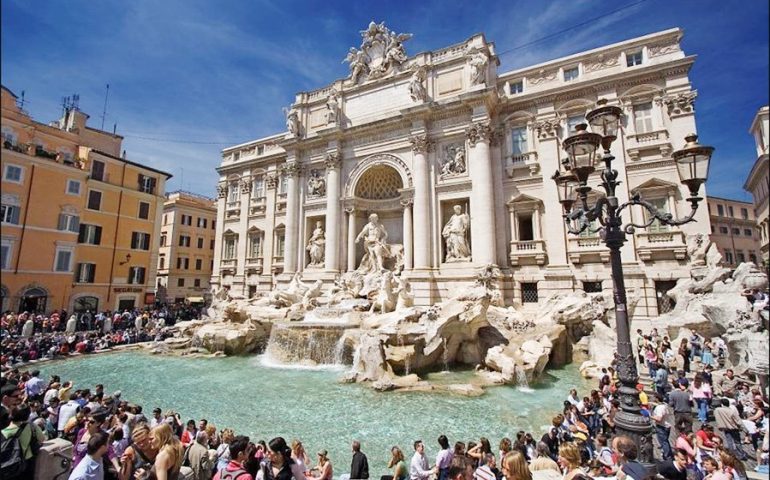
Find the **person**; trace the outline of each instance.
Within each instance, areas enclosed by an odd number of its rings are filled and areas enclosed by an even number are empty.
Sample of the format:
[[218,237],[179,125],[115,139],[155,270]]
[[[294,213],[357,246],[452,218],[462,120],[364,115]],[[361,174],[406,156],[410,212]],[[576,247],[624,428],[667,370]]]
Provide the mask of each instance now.
[[656,365],[656,373],[654,379],[655,386],[656,392],[665,397],[669,383],[668,376],[668,369],[660,363]]
[[706,455],[710,456],[714,454],[718,445],[721,440],[714,434],[712,425],[704,423],[696,433],[694,438],[697,452],[699,453],[701,458],[702,458]]
[[427,457],[425,454],[425,448],[423,442],[420,440],[416,440],[413,445],[415,452],[410,462],[409,475],[410,480],[428,480],[433,473],[436,473],[437,469],[430,467]]
[[705,475],[703,480],[732,480],[732,477],[727,475],[720,467],[718,461],[712,457],[708,456],[702,459],[702,467]]
[[149,424],[150,428],[153,428],[159,424],[163,421],[161,409],[156,407],[157,408],[154,408],[152,412],[153,416],[152,417]]
[[701,374],[699,373],[694,378],[692,386],[692,397],[696,404],[698,413],[698,420],[705,423],[708,419],[708,408],[711,398],[711,388],[709,384],[704,382]]
[[726,397],[720,400],[720,406],[715,409],[714,414],[717,428],[723,433],[726,448],[734,454],[741,460],[746,460],[748,457],[742,448],[741,432],[746,430],[742,420],[738,414],[737,410],[730,406],[730,402]]
[[186,423],[185,431],[183,432],[180,440],[183,448],[187,449],[186,448],[193,444],[197,433],[195,420],[191,419]]
[[473,469],[472,464],[467,457],[456,457],[453,458],[453,463],[449,471],[449,480],[472,480],[473,476]]
[[226,468],[230,461],[229,444],[234,440],[235,436],[233,430],[229,428],[224,428],[221,433],[221,442],[217,448],[216,453],[216,459],[217,461],[216,468],[219,473]]
[[164,422],[151,430],[150,435],[151,446],[159,451],[150,470],[150,475],[154,475],[159,480],[177,480],[183,459],[183,449],[180,442],[174,434],[171,427],[168,423]]
[[608,440],[606,436],[600,433],[596,438],[596,455],[595,459],[599,472],[599,476],[611,476],[616,473],[617,467],[615,459],[612,451],[608,444]]
[[677,380],[677,389],[669,394],[669,405],[673,408],[675,416],[675,422],[678,426],[682,422],[692,423],[692,418],[690,394],[687,390],[689,382],[685,377]]
[[532,480],[532,474],[527,463],[525,456],[520,452],[515,450],[507,453],[501,462],[501,466],[502,472],[506,480]]
[[298,466],[303,473],[309,471],[310,460],[303,446],[302,442],[297,439],[292,441],[291,448],[291,456],[294,461]]
[[533,471],[548,470],[559,471],[559,465],[551,457],[551,451],[548,445],[542,441],[537,443],[535,456],[530,465],[530,470]]
[[453,454],[449,444],[448,438],[444,435],[440,435],[437,440],[441,449],[436,457],[436,467],[438,470],[438,480],[447,480],[449,468],[451,465]]
[[560,445],[558,455],[558,463],[564,473],[563,480],[571,480],[574,478],[580,478],[584,476],[584,472],[580,469],[582,461],[580,450],[577,444],[573,442],[566,442]]
[[333,467],[328,457],[328,452],[324,449],[317,452],[318,462],[318,466],[314,469],[319,472],[319,476],[312,476],[313,479],[318,480],[333,480]]
[[638,455],[638,448],[635,442],[629,437],[620,435],[614,438],[612,443],[613,449],[617,454],[619,467],[617,475],[617,480],[622,480],[626,479],[633,480],[643,480],[648,477],[647,469],[640,463],[636,460]]
[[560,440],[558,434],[558,427],[552,425],[548,430],[542,437],[540,442],[547,446],[549,450],[549,456],[553,459],[551,460],[556,460],[558,456],[558,451],[560,444]]
[[96,432],[88,439],[87,448],[87,453],[83,459],[73,469],[68,480],[104,480],[104,467],[103,458],[107,453],[109,436],[103,432]]
[[687,472],[688,456],[687,452],[681,449],[675,449],[673,459],[669,460],[665,460],[658,464],[658,474],[668,480],[687,480]]
[[403,453],[398,446],[393,446],[391,449],[391,457],[388,463],[388,469],[393,468],[392,480],[405,480],[408,478],[409,472],[405,462]]
[[132,445],[127,447],[120,460],[121,469],[119,475],[119,480],[134,480],[134,472],[141,469],[147,471],[150,469],[158,453],[157,449],[151,445],[150,436],[150,428],[145,424],[140,424],[135,426],[131,434]]
[[24,387],[26,399],[27,402],[35,401],[39,402],[43,400],[43,395],[47,386],[44,380],[41,379],[39,370],[33,370],[30,374],[30,378],[25,383]]
[[742,461],[741,461],[730,452],[724,449],[720,449],[718,453],[720,462],[721,462],[723,470],[734,480],[748,480],[748,478],[745,467]]
[[253,480],[254,477],[244,468],[244,463],[247,459],[246,451],[249,444],[249,437],[239,435],[231,438],[228,449],[230,456],[227,466],[216,473],[213,480]]
[[669,405],[665,403],[663,394],[656,392],[655,397],[657,401],[652,411],[651,418],[654,423],[658,443],[660,447],[663,460],[671,460],[673,456],[672,448],[670,442],[670,437],[672,425],[671,423],[672,415]]
[[478,461],[479,466],[485,465],[486,461],[486,455],[488,454],[492,455],[491,446],[489,441],[486,437],[481,437],[478,444],[473,447],[468,449],[467,454],[470,457]]
[[360,450],[361,448],[360,442],[356,440],[352,442],[351,448],[353,452],[353,456],[351,464],[350,480],[369,479],[369,470],[367,456]]
[[208,452],[208,436],[205,430],[199,430],[196,434],[195,440],[185,452],[185,457],[182,464],[189,466],[193,472],[192,480],[210,480],[212,468],[210,464]]
[[[293,478],[295,480],[305,480],[305,476],[300,466],[292,459],[291,450],[282,437],[275,437],[268,442],[267,458],[260,464],[260,468],[255,479],[259,480],[289,480]],[[235,454],[231,451],[231,455],[235,459]]]
[[681,357],[681,364],[679,360],[677,361],[678,365],[682,367],[682,370],[687,374],[690,370],[690,363],[691,359],[690,355],[692,350],[689,348],[687,338],[682,338],[678,352],[678,357]]
[[732,398],[734,397],[739,381],[735,376],[733,369],[727,369],[724,376],[720,379],[719,383],[718,383],[721,395]]
[[34,473],[36,457],[40,446],[45,441],[45,437],[42,431],[33,423],[29,421],[31,410],[29,404],[22,403],[12,408],[11,407],[9,418],[10,424],[1,430],[3,439],[9,439],[14,436],[18,436],[21,453],[24,464],[23,470],[25,477],[34,478]]

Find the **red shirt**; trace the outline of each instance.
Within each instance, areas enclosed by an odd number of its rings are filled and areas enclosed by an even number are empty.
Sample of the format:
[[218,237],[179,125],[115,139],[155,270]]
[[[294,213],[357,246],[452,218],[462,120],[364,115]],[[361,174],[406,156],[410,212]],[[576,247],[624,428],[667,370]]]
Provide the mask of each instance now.
[[[230,472],[234,472],[238,470],[243,470],[245,472],[232,480],[254,480],[251,474],[247,473],[241,464],[235,460],[231,460],[223,471]],[[220,476],[221,472],[217,472],[217,473],[213,478],[213,480],[220,480]]]

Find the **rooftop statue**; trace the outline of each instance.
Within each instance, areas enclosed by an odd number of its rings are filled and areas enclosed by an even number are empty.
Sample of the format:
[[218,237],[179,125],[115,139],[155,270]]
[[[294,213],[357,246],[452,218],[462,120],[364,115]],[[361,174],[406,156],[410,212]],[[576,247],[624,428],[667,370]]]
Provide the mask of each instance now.
[[378,24],[372,21],[366,30],[361,31],[362,41],[359,49],[351,47],[344,61],[350,63],[350,83],[355,84],[362,78],[373,79],[380,78],[405,63],[407,58],[403,43],[411,38],[413,34],[397,34],[389,30],[383,22]]

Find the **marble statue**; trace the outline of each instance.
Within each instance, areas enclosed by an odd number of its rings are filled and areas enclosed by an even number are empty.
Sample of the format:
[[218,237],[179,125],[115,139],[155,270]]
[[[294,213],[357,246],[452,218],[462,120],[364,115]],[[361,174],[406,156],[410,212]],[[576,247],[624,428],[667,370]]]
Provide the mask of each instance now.
[[411,291],[411,287],[407,279],[400,275],[396,279],[398,285],[397,290],[397,299],[396,310],[401,310],[413,306],[414,302],[414,296]]
[[471,69],[471,86],[480,85],[486,85],[486,76],[489,59],[486,53],[481,50],[469,50],[467,54],[469,58],[469,62]]
[[323,197],[326,193],[326,181],[321,175],[320,170],[312,170],[307,180],[308,194],[311,197]]
[[302,305],[306,310],[317,305],[317,298],[321,296],[321,293],[323,285],[323,281],[319,279],[306,291],[302,297]]
[[689,257],[691,266],[706,266],[706,253],[711,243],[706,235],[702,233],[698,233],[693,235],[688,235],[686,240],[688,257]]
[[359,50],[353,47],[352,46],[343,62],[349,62],[351,83],[356,84],[361,76],[369,72],[368,63],[369,59],[367,55],[363,50]]
[[466,172],[465,150],[462,145],[454,145],[446,148],[444,160],[441,167],[441,176],[445,176],[461,174]]
[[427,77],[427,72],[425,66],[420,66],[415,70],[410,79],[408,88],[412,101],[417,102],[425,101],[427,98],[427,92],[424,84]]
[[343,62],[349,62],[350,72],[350,82],[356,85],[361,78],[366,77],[370,79],[380,78],[389,72],[394,71],[407,61],[407,55],[403,43],[411,38],[413,34],[397,34],[388,29],[383,23],[370,22],[366,30],[361,31],[362,41],[359,49],[351,47]]
[[363,228],[356,238],[354,243],[358,244],[363,238],[364,242],[365,253],[359,266],[358,271],[365,272],[375,272],[384,270],[383,263],[384,259],[388,256],[388,249],[386,241],[388,236],[386,229],[379,221],[378,214],[374,213],[369,216],[369,221]]
[[24,324],[22,328],[22,337],[27,338],[29,338],[33,336],[34,332],[34,322],[31,315],[28,319]]
[[299,136],[300,132],[300,128],[298,112],[296,110],[284,108],[283,110],[286,117],[286,125],[287,129],[292,136],[295,137]]
[[277,289],[271,292],[265,297],[256,300],[252,303],[257,306],[272,306],[278,308],[290,307],[290,306],[301,302],[305,294],[310,289],[300,279],[301,273],[297,272],[287,286],[283,289]]
[[320,266],[324,264],[325,244],[325,236],[321,221],[316,222],[316,226],[307,244],[306,249],[309,253],[310,257],[310,262],[308,266]]
[[467,240],[467,233],[469,225],[469,217],[467,213],[463,213],[462,206],[456,205],[453,207],[454,213],[442,230],[442,235],[445,239],[446,249],[446,256],[445,261],[449,262],[468,261],[471,257],[471,252]]
[[327,110],[326,115],[326,121],[327,125],[335,124],[338,123],[341,108],[340,107],[340,100],[339,95],[336,89],[332,89],[332,90],[327,98],[326,105]]
[[67,321],[66,324],[65,333],[70,334],[72,334],[76,332],[77,326],[77,317],[74,313]]
[[388,313],[394,311],[396,305],[397,295],[394,291],[393,284],[393,275],[390,271],[386,271],[381,278],[381,283],[370,308],[370,313],[377,311],[381,313]]

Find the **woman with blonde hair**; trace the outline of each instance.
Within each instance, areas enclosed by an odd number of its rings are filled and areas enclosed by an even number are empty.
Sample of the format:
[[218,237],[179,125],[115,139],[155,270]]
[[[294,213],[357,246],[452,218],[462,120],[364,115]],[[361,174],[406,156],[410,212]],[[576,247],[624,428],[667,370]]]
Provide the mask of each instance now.
[[580,469],[582,460],[579,448],[575,442],[565,442],[559,448],[558,459],[558,463],[564,474],[563,480],[571,480],[576,477],[584,476],[584,472]]
[[[164,422],[153,428],[150,433],[150,443],[152,447],[158,450],[158,454],[150,471],[150,477],[159,480],[177,480],[183,459],[183,449],[181,443],[175,436],[170,425]],[[144,473],[139,470],[140,474]]]
[[307,454],[301,441],[297,439],[294,439],[291,444],[291,457],[294,461],[300,468],[300,470],[304,473],[309,471],[310,460]]
[[224,428],[220,434],[220,443],[216,451],[216,461],[217,459],[216,471],[220,472],[225,469],[231,460],[231,456],[229,450],[229,444],[235,439],[234,431],[229,428]]
[[328,458],[328,452],[324,449],[317,452],[318,462],[318,466],[313,469],[319,472],[319,476],[313,475],[306,477],[318,480],[333,480],[333,468],[331,463]]
[[517,450],[513,450],[505,455],[501,462],[501,468],[506,480],[532,480],[532,474],[529,468],[524,454]]
[[119,475],[119,480],[134,480],[134,472],[142,469],[146,470],[150,469],[159,451],[151,446],[150,435],[150,429],[146,424],[142,423],[135,426],[131,434],[132,443],[124,452],[120,460],[121,468]]
[[393,446],[391,449],[391,458],[388,463],[388,469],[393,468],[392,480],[406,480],[409,475],[408,469],[404,457],[403,453],[398,446]]

